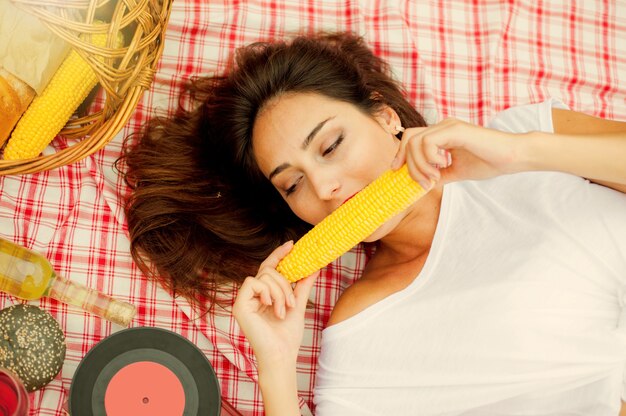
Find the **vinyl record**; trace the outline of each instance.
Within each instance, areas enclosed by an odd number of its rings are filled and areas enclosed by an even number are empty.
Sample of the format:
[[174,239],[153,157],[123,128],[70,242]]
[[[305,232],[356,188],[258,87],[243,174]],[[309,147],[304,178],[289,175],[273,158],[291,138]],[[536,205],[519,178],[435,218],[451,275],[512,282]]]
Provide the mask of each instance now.
[[72,416],[176,416],[219,416],[221,406],[219,383],[212,366],[201,350],[185,338],[171,331],[152,327],[136,327],[117,332],[99,342],[85,356],[77,368],[72,381],[69,397],[69,411]]

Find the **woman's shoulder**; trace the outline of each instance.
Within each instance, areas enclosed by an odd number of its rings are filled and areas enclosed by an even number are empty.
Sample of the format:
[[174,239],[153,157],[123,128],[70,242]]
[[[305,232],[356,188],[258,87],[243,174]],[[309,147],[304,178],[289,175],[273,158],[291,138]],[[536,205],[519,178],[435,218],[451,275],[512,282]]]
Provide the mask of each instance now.
[[552,109],[559,109],[568,110],[568,107],[558,99],[552,98],[541,102],[516,106],[508,108],[496,114],[487,124],[488,127],[499,130],[515,133],[523,133],[531,131],[536,131],[553,132],[553,126]]
[[333,308],[328,322],[327,327],[340,323],[354,316],[379,300],[375,290],[375,285],[372,285],[370,281],[364,280],[358,280],[346,289],[341,295]]
[[341,295],[333,309],[327,326],[335,325],[360,313],[391,295],[405,289],[413,282],[423,266],[425,258],[416,258],[415,261],[401,264],[391,264],[387,262],[379,267],[375,266],[377,262],[375,255],[365,269],[362,277],[345,290]]

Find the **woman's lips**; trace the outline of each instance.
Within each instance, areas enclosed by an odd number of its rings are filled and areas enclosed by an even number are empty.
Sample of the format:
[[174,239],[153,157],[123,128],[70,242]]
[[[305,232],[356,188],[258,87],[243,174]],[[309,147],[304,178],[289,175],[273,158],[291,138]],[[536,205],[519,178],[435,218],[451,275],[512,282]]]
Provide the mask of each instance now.
[[357,193],[356,193],[352,195],[345,200],[342,205],[349,201],[350,199],[354,197]]

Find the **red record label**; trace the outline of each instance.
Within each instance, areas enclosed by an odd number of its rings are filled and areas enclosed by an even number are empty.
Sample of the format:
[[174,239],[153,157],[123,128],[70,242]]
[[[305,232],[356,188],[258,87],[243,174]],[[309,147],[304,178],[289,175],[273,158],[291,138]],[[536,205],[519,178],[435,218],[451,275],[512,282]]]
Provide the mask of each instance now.
[[131,414],[135,416],[175,416],[182,415],[185,407],[185,396],[182,384],[173,372],[163,365],[149,361],[142,361],[129,364],[119,370],[111,379],[107,387],[104,398],[105,409],[108,416],[125,416]]

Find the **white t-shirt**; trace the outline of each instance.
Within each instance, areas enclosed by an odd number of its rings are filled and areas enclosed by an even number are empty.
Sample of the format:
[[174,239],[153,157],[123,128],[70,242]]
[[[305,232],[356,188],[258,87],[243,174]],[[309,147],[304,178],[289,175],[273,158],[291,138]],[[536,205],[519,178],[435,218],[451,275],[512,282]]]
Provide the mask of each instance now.
[[[444,187],[441,211],[430,254],[420,274],[406,289],[397,292],[350,318],[324,330],[315,391],[316,415],[440,415],[599,416],[618,415],[626,360],[626,319],[620,327],[626,284],[626,196],[575,176],[553,172],[528,172],[481,181],[457,182]],[[561,104],[551,101],[505,111],[493,121],[492,126],[509,131],[552,130],[551,106]]]

